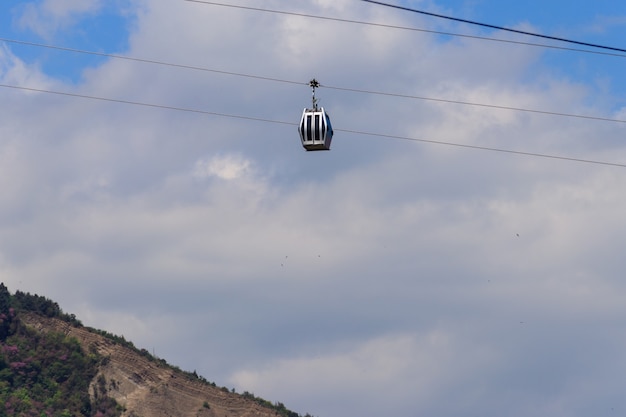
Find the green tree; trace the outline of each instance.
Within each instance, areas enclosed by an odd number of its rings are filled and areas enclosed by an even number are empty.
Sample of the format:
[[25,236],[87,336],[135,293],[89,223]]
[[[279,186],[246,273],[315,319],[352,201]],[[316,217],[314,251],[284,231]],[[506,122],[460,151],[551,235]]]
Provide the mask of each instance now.
[[8,335],[10,329],[11,315],[11,296],[7,288],[4,283],[0,283],[0,341],[4,342]]

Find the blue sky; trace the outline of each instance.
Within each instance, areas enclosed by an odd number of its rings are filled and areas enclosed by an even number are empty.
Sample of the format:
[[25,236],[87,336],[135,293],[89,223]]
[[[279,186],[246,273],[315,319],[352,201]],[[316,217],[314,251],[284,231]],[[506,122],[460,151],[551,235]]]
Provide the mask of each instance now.
[[[616,48],[626,49],[626,24],[624,17],[626,13],[626,5],[610,1],[582,2],[573,7],[571,2],[559,1],[542,2],[538,1],[516,2],[488,1],[448,1],[438,3],[438,13],[421,2],[408,2],[402,3],[408,7],[463,19],[555,37]],[[542,64],[548,65],[562,77],[566,77],[573,80],[590,82],[594,85],[609,83],[616,93],[623,96],[626,92],[626,85],[621,74],[624,70],[625,58],[606,55],[597,55],[548,49],[543,51]],[[508,34],[474,25],[460,23],[455,25],[455,33],[476,33],[489,37],[508,39],[575,49],[583,49],[610,54],[625,54],[614,51],[543,39],[538,37],[527,37]],[[441,24],[447,20],[432,18]]]
[[[400,415],[457,416],[606,416],[624,412],[626,295],[623,258],[626,169],[605,163],[626,164],[624,58],[538,48],[171,0],[86,1],[48,0],[39,2],[3,2],[0,15],[0,37],[291,81],[295,84],[72,53],[5,42],[0,45],[0,84],[0,119],[0,279],[10,288],[46,295],[89,325],[122,335],[183,369],[195,370],[209,380],[286,404],[292,410],[322,417]],[[626,6],[605,1],[589,2],[572,7],[564,2],[441,1],[406,2],[422,10],[589,42],[625,48]],[[528,39],[350,0],[264,1],[263,8],[473,35]],[[319,99],[331,115],[336,133],[330,153],[305,153],[295,127],[310,99],[309,78],[320,79]],[[203,114],[35,92],[31,89],[198,110]],[[460,104],[467,103],[603,117],[603,121]],[[228,3],[259,8],[258,0],[236,0]],[[258,118],[266,122],[216,116],[212,113]],[[535,154],[525,156],[486,150],[492,148]],[[392,93],[388,95],[344,91],[340,88]],[[583,163],[559,158],[584,159],[598,163]]]
[[[506,3],[495,1],[448,1],[439,3],[409,2],[396,4],[443,15],[579,41],[626,49],[624,43],[626,6],[610,1],[584,2],[573,7],[568,2],[552,1],[548,2],[532,1],[520,3]],[[48,29],[35,30],[27,22],[32,16],[28,12],[35,4],[44,10],[36,16],[46,16],[45,2],[19,2],[11,1],[4,5],[6,12],[0,18],[2,33],[6,38],[98,52],[113,53],[124,52],[128,47],[128,38],[136,17],[127,12],[128,2],[93,2],[96,11],[71,12],[66,16],[52,18],[50,11],[45,18],[58,21]],[[544,59],[565,75],[579,79],[611,78],[612,86],[622,92],[624,87],[620,75],[622,58],[546,50]],[[96,65],[103,59],[84,54],[76,54],[37,48],[11,45],[13,52],[28,62],[38,63],[44,72],[53,76],[79,82],[81,72],[84,68]],[[472,25],[451,22],[433,17],[428,20],[431,27],[451,25],[454,33],[467,34],[477,34],[489,37],[502,37],[502,33]],[[535,38],[513,35],[513,39],[523,41],[581,49],[586,47]],[[362,4],[361,7],[381,7],[371,4]],[[599,52],[613,52],[595,49]]]
[[[3,37],[15,40],[95,52],[118,53],[125,51],[128,46],[128,39],[134,20],[133,14],[126,14],[123,1],[106,2],[85,2],[93,7],[83,11],[80,7],[61,12],[55,12],[54,6],[45,7],[55,2],[15,2],[11,1],[3,6],[4,10],[0,19]],[[51,76],[73,82],[79,82],[83,69],[96,66],[104,60],[93,55],[61,52],[52,49],[14,44],[10,44],[12,51],[27,63],[39,65],[42,71]]]

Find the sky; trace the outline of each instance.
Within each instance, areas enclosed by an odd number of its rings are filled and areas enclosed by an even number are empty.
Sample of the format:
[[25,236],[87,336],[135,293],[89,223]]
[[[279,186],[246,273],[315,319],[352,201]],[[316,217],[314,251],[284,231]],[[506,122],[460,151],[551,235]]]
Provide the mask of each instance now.
[[[182,0],[46,0],[1,2],[0,19],[0,280],[10,289],[45,295],[88,325],[120,335],[177,366],[240,392],[247,391],[301,413],[322,417],[359,416],[610,416],[626,414],[626,295],[624,247],[626,240],[626,109],[625,54],[567,44],[445,20],[355,0],[223,0],[230,7]],[[445,15],[611,47],[626,48],[626,4],[602,0],[572,6],[565,1],[397,0],[396,4]],[[332,118],[335,134],[330,152],[304,152],[296,127],[312,95],[307,83],[314,77],[323,85],[315,94]],[[241,7],[263,8],[292,14],[264,12]]]

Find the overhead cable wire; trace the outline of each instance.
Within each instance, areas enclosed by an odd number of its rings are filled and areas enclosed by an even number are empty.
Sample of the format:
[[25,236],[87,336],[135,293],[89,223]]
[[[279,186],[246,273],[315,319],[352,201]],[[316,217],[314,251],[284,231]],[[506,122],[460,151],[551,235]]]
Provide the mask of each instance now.
[[600,55],[605,55],[626,58],[626,54],[622,53],[620,54],[613,52],[600,51],[536,43],[489,37],[463,34],[410,27],[380,23],[332,17],[285,11],[247,6],[228,4],[205,0],[181,0],[188,2],[253,11],[295,16],[308,18],[346,23],[372,26],[386,28],[410,31],[465,38],[497,42],[559,50]]
[[[531,32],[514,29],[470,20],[453,17],[415,9],[408,7],[391,4],[373,0],[360,0],[369,3],[397,9],[449,20],[504,31],[552,40],[589,47],[626,53],[626,49],[579,41]],[[193,0],[185,0],[189,2]]]
[[[260,122],[294,126],[299,125],[297,123],[270,119],[243,115],[239,115],[165,105],[140,102],[122,99],[118,99],[82,94],[4,84],[0,84],[0,88],[4,88],[76,98],[93,100],[113,103],[184,112]],[[570,157],[558,155],[520,151],[508,149],[433,140],[422,139],[404,136],[337,128],[333,128],[334,131],[366,136],[409,141],[478,150],[511,154],[523,156],[545,158],[573,162],[591,164],[615,167],[626,168],[626,164]]]
[[[67,52],[85,54],[103,57],[156,65],[234,76],[295,85],[308,85],[308,82],[297,81],[246,73],[236,72],[168,62],[158,60],[141,58],[109,53],[85,50],[66,47],[5,38],[0,37],[0,41],[22,45],[52,49]],[[378,91],[336,86],[328,84],[320,84],[320,87],[340,91],[367,94],[444,103],[479,107],[503,110],[540,114],[555,116],[576,118],[608,122],[626,123],[626,120],[613,118],[561,112],[498,105],[455,100],[387,92]]]
[[122,99],[107,98],[98,96],[89,95],[43,89],[3,84],[0,84],[0,87],[5,88],[62,96],[85,99],[108,102],[122,104],[140,106],[161,109],[178,111],[223,117],[247,120],[280,124],[297,125],[295,123],[289,122],[285,122],[267,119],[248,116],[223,113],[172,106],[139,102]]
[[626,168],[626,164],[616,163],[586,159],[539,153],[512,150],[508,149],[481,146],[456,143],[452,142],[439,141],[415,138],[403,136],[368,132],[344,129],[339,129],[333,128],[334,131],[386,138],[411,141],[457,147],[478,150],[505,153],[525,156],[536,157],[560,160],[573,162],[593,164],[617,167]]
[[465,105],[504,110],[518,111],[555,116],[579,118],[583,119],[612,122],[626,123],[626,120],[595,116],[576,114],[571,114],[559,112],[520,108],[507,106],[486,104],[436,98],[402,94],[381,92],[331,86],[320,84],[320,87],[337,90],[344,91],[379,95],[421,100],[439,102],[453,104]]
[[22,45],[52,49],[68,52],[77,53],[136,62],[165,66],[184,69],[208,72],[258,79],[262,80],[293,84],[307,85],[307,83],[274,78],[257,75],[234,72],[189,65],[180,64],[148,59],[127,56],[123,55],[72,48],[34,42],[4,38],[0,37],[0,41]]

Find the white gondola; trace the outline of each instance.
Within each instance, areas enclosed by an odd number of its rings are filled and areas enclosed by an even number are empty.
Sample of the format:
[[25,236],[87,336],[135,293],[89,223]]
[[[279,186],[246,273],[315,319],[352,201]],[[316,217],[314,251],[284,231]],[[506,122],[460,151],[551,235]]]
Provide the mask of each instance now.
[[318,107],[315,97],[315,89],[320,84],[314,79],[309,83],[313,90],[313,106],[311,109],[305,108],[298,129],[303,147],[308,151],[329,150],[333,135],[333,131],[329,116],[325,111],[323,107]]

